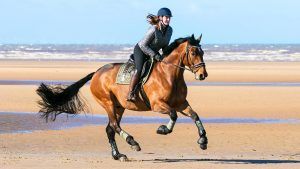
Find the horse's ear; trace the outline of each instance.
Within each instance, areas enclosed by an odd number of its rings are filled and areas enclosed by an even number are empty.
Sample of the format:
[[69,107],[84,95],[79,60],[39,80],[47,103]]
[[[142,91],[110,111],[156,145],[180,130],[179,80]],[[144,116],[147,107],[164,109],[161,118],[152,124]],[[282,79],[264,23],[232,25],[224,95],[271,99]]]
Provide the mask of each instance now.
[[202,37],[202,32],[200,36],[199,37],[198,39],[197,37],[197,42],[198,40],[200,44]]
[[195,39],[194,34],[192,34],[191,37],[193,39]]

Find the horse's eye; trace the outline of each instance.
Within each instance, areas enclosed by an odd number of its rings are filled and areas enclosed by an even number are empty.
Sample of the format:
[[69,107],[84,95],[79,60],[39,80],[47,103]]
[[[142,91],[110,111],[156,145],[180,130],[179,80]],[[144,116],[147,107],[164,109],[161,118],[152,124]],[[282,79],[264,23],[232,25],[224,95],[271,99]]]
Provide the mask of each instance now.
[[196,54],[196,52],[193,51],[192,54],[194,57]]

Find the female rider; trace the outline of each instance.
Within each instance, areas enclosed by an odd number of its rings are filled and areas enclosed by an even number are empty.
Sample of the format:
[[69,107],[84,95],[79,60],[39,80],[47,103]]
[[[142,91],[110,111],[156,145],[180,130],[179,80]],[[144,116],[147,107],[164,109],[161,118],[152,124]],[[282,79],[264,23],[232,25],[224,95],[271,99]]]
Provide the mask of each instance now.
[[162,8],[158,10],[157,16],[151,14],[147,16],[149,23],[152,25],[147,32],[143,39],[138,42],[135,46],[134,51],[134,60],[136,68],[130,83],[129,88],[129,93],[127,99],[129,101],[136,102],[136,86],[139,81],[141,74],[144,62],[151,57],[160,62],[163,58],[159,52],[161,48],[164,53],[164,50],[168,45],[172,35],[172,28],[173,27],[169,26],[172,15],[170,9],[166,8]]

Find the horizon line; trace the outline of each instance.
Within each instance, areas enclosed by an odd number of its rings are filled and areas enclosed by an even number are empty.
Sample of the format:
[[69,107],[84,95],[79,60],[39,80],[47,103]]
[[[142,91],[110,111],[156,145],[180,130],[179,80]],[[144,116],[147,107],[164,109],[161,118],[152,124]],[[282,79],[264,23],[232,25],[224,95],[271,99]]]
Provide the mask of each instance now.
[[[0,47],[2,45],[105,45],[109,46],[118,45],[123,45],[130,46],[128,45],[133,46],[136,44],[126,43],[0,43]],[[299,43],[201,43],[201,45],[300,45],[300,41]]]

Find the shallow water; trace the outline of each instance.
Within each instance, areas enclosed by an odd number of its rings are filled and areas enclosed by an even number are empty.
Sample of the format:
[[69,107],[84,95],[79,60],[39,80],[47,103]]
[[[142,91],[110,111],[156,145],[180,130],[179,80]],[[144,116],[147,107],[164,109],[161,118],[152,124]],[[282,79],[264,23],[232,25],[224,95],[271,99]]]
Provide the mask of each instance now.
[[[34,131],[45,130],[60,130],[74,127],[78,127],[90,125],[107,125],[108,120],[106,115],[92,115],[90,114],[86,115],[68,116],[64,114],[57,117],[56,122],[49,121],[48,123],[43,119],[36,113],[27,113],[5,112],[0,112],[0,134],[9,133],[29,133]],[[249,123],[247,124],[256,123],[291,123],[295,124],[300,123],[300,119],[273,119],[243,118],[203,118],[202,121],[204,123],[231,123],[229,124],[238,123]],[[147,124],[151,123],[166,124],[169,120],[169,118],[153,117],[131,116],[125,116],[122,120],[121,124]],[[191,119],[187,118],[179,118],[177,123],[193,123]]]
[[[194,82],[187,82],[185,83],[189,86],[259,86],[278,87],[300,87],[300,82],[200,82],[196,81]],[[47,80],[0,80],[0,85],[39,85],[42,83],[54,85],[58,84],[69,85],[75,82],[73,81],[67,81]]]

